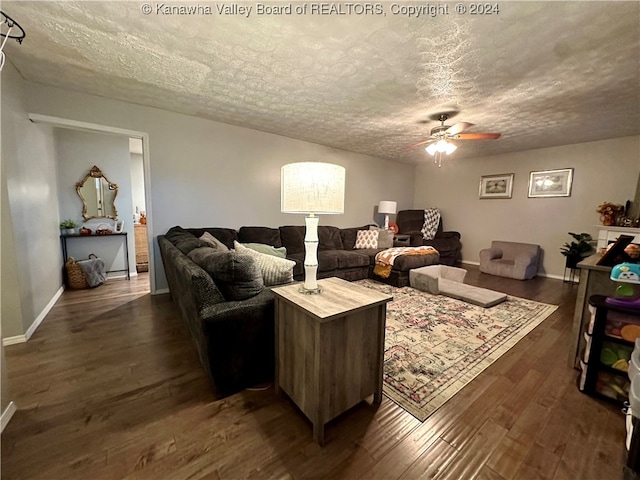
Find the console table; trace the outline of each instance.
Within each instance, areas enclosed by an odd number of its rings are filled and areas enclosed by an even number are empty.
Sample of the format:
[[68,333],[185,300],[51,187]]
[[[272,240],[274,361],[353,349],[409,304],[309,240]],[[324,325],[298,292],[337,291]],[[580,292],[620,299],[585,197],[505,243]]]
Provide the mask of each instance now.
[[107,270],[107,273],[126,272],[127,279],[130,280],[129,261],[128,241],[127,232],[119,232],[121,233],[104,234],[96,234],[86,235],[80,234],[62,235],[60,236],[61,240],[63,257],[63,265],[65,264],[68,258],[67,241],[74,238],[84,239],[103,238],[111,238],[115,237],[124,242],[125,252],[125,269],[113,270]]
[[380,403],[382,399],[384,346],[386,313],[386,303],[392,300],[391,296],[336,278],[328,278],[317,281],[323,292],[314,296],[299,292],[300,283],[277,287],[272,290],[275,295],[275,389],[277,394],[282,389],[313,423],[313,439],[322,446],[324,442],[324,424],[370,396],[374,395],[374,402]]

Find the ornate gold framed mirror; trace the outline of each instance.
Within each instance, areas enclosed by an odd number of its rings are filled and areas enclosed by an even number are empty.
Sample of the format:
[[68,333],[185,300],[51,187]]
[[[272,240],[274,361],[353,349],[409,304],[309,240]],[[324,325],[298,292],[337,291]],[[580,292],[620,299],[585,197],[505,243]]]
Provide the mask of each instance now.
[[115,201],[118,191],[117,185],[109,181],[100,169],[94,165],[81,182],[76,183],[76,191],[83,203],[83,208],[82,215],[85,220],[93,218],[106,218],[117,219],[117,211],[115,205]]

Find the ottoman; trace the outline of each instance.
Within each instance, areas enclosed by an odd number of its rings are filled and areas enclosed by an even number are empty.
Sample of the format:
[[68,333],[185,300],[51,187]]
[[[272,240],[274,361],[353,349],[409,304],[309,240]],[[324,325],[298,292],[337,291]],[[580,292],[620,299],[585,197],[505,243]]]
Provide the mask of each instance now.
[[410,285],[409,276],[411,270],[430,265],[438,266],[440,259],[439,254],[430,254],[428,255],[401,255],[395,259],[392,269],[388,278],[384,278],[375,274],[374,275],[375,255],[370,255],[369,278],[374,279],[379,282],[385,283],[397,287],[404,287]]
[[419,290],[435,294],[441,294],[486,308],[499,304],[507,299],[507,295],[503,293],[465,284],[463,283],[466,273],[465,269],[443,265],[433,265],[410,270],[409,275],[410,286]]

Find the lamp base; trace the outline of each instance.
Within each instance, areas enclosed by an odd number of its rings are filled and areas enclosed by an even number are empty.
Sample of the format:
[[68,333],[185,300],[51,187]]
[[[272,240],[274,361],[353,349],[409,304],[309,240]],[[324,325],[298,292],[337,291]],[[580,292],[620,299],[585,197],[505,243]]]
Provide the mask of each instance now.
[[314,295],[322,293],[322,289],[319,285],[315,288],[307,288],[303,285],[301,285],[299,289],[299,292],[303,294],[310,295]]
[[317,229],[319,221],[318,217],[311,213],[305,219],[306,228],[304,241],[305,247],[305,256],[304,263],[305,277],[304,282],[299,291],[304,294],[318,294],[322,291],[317,282],[317,271],[318,267],[317,252],[319,242]]

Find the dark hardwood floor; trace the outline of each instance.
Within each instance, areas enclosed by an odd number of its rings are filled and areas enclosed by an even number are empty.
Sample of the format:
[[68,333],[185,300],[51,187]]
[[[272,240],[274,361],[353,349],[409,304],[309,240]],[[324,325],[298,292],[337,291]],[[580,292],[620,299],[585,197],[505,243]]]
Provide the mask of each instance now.
[[425,421],[421,423],[385,397],[379,407],[362,403],[327,425],[325,448],[313,443],[311,425],[289,400],[274,395],[273,388],[245,391],[217,402],[174,304],[168,295],[150,297],[146,274],[127,280],[113,280],[92,291],[66,291],[28,343],[6,347],[11,391],[18,410],[1,436],[2,479],[233,479],[237,478],[500,479],[608,480],[621,478],[624,454],[624,420],[619,408],[579,393],[576,387],[577,372],[566,365],[577,286],[542,277],[523,282],[480,274],[476,267],[468,266],[467,282],[513,295],[559,305],[557,311]]

